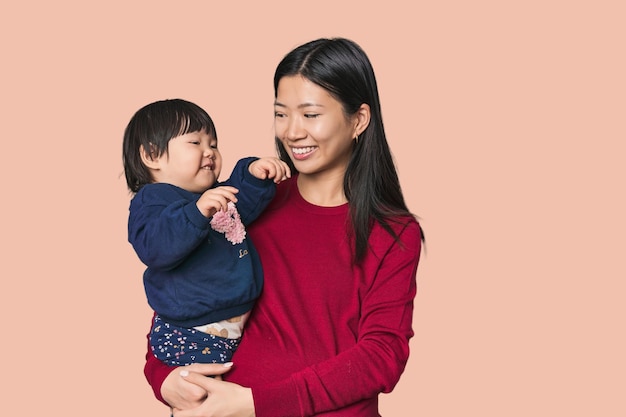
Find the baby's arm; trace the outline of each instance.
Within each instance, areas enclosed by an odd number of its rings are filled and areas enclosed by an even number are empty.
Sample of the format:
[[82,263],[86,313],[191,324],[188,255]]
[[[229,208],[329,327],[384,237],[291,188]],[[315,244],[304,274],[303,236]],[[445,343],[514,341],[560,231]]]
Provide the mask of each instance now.
[[289,168],[276,158],[266,158],[260,159],[256,157],[247,157],[239,160],[233,170],[229,179],[219,184],[221,186],[232,186],[239,190],[237,197],[237,209],[244,225],[248,225],[257,218],[259,214],[263,211],[273,198],[276,192],[276,182],[282,181],[286,175],[291,175]]
[[259,179],[273,179],[276,184],[286,179],[291,177],[291,172],[289,166],[284,162],[278,158],[274,157],[267,157],[263,158],[260,158],[252,162],[248,167],[250,174]]

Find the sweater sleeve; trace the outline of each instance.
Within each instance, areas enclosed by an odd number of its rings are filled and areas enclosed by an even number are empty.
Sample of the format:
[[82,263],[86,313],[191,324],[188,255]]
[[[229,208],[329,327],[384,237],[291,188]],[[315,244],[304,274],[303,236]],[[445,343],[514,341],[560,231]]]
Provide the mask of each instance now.
[[412,325],[413,301],[416,294],[416,274],[421,248],[419,225],[415,222],[410,222],[400,235],[401,244],[394,243],[385,253],[376,255],[382,257],[377,273],[372,285],[363,298],[358,338],[355,346],[332,358],[304,369],[283,380],[267,385],[252,386],[257,417],[296,416],[308,416],[339,409],[364,399],[373,397],[382,392],[388,393],[394,388],[404,370],[409,354],[409,340],[413,335]]
[[229,179],[219,185],[231,185],[239,190],[237,197],[238,201],[236,205],[239,214],[243,223],[247,226],[258,217],[271,201],[275,194],[276,190],[276,185],[272,179],[260,179],[255,177],[249,172],[248,168],[250,164],[260,158],[254,157],[247,157],[238,161]]
[[140,191],[131,203],[128,229],[129,240],[141,261],[149,267],[155,269],[168,270],[176,267],[206,238],[209,232],[209,224],[210,220],[203,216],[197,208],[194,200],[188,200],[177,195],[172,190],[173,186],[166,184],[151,184]]

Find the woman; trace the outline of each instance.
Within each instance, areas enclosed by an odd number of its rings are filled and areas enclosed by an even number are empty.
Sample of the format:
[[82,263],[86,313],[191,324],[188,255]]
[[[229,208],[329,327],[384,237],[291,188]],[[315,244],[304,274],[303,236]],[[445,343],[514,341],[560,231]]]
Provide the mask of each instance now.
[[[257,248],[264,268],[265,286],[246,327],[242,342],[234,357],[232,369],[216,364],[194,364],[175,372],[148,353],[145,373],[158,398],[173,407],[176,417],[212,415],[253,416],[261,417],[325,415],[340,416],[378,416],[378,393],[391,391],[399,379],[408,359],[414,298],[416,291],[415,277],[421,249],[421,229],[406,207],[384,131],[376,81],[369,59],[358,45],[347,39],[317,39],[298,47],[283,57],[275,72],[275,133],[279,155],[291,166],[292,178],[278,185],[276,197],[257,221],[250,226],[249,233]],[[222,374],[225,381],[203,376]]]

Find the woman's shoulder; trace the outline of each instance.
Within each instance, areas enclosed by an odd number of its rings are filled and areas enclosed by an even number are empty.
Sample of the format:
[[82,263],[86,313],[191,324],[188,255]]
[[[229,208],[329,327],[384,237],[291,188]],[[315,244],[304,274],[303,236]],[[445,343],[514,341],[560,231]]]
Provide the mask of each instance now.
[[406,215],[396,216],[386,220],[386,227],[377,222],[373,226],[369,241],[370,246],[377,252],[381,251],[385,252],[398,243],[402,246],[419,252],[421,250],[422,234],[422,230],[418,220],[413,216],[408,214]]
[[[415,233],[420,234],[420,230],[421,228],[419,222],[416,217],[411,214],[404,214],[391,217],[385,219],[385,222],[389,227],[392,230],[397,234],[408,233]],[[375,222],[374,229],[385,230],[386,228],[379,222]]]

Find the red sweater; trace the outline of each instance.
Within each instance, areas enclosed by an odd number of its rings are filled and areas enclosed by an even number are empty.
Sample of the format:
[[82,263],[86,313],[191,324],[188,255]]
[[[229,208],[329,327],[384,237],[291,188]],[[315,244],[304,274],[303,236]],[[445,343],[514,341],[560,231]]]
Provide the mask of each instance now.
[[[413,218],[406,218],[393,226],[402,243],[395,243],[393,237],[378,225],[373,228],[369,241],[371,249],[359,267],[351,266],[352,251],[347,237],[348,205],[333,207],[314,206],[304,200],[297,190],[296,181],[292,179],[279,184],[274,200],[257,221],[247,229],[260,257],[264,268],[265,286],[246,326],[241,344],[233,357],[234,367],[223,378],[252,388],[257,417],[328,415],[337,416],[378,416],[378,393],[391,391],[400,378],[409,355],[409,340],[413,335],[412,327],[413,303],[416,292],[416,274],[421,248],[419,226]],[[161,401],[160,386],[172,369],[160,362],[148,352],[145,373],[157,396]]]

